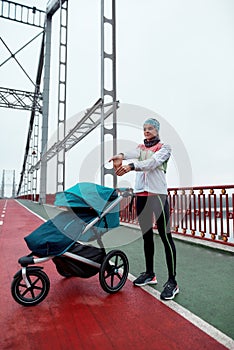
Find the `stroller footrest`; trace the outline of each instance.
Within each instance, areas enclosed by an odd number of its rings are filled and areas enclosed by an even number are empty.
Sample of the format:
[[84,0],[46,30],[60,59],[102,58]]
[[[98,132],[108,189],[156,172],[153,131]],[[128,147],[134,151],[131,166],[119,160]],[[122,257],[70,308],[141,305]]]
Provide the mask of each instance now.
[[25,267],[31,264],[34,264],[34,258],[31,256],[25,256],[20,258],[19,257],[18,263],[23,267]]

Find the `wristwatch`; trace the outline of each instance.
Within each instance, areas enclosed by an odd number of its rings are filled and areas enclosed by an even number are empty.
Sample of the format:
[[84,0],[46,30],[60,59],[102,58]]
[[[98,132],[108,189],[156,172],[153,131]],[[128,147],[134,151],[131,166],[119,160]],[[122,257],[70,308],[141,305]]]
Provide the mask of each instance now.
[[135,169],[134,163],[129,163],[128,166],[130,166],[132,172],[133,169],[134,171]]

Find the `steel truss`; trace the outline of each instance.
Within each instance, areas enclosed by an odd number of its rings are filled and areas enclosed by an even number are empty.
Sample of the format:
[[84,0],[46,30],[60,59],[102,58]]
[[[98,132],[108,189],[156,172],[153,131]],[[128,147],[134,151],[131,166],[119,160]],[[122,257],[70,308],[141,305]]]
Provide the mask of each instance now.
[[[109,101],[113,102],[112,125],[108,125],[108,128],[105,127],[105,118],[104,107],[102,107],[101,128],[101,184],[105,186],[105,176],[108,175],[112,177],[112,183],[113,187],[116,187],[117,180],[113,169],[107,169],[104,164],[105,164],[105,135],[112,135],[112,154],[117,154],[117,135],[116,118],[117,114],[116,91],[116,4],[115,0],[108,0],[108,6],[111,2],[111,7],[107,6],[107,0],[101,0],[101,97],[104,103],[104,104]],[[109,76],[108,74],[109,82],[109,90],[107,87],[107,80],[105,74],[107,70],[107,62],[110,61],[111,65],[111,71]],[[111,36],[108,36],[108,26],[111,30]],[[107,47],[111,47],[112,52],[107,52]],[[110,122],[109,118],[107,122]]]
[[15,109],[26,110],[30,111],[35,110],[41,112],[42,112],[41,102],[42,100],[42,94],[40,93],[18,90],[8,88],[0,87],[0,107],[6,107]]
[[1,0],[0,15],[0,17],[14,21],[30,25],[44,29],[45,11],[40,10],[35,7],[31,7],[10,1],[6,0]]
[[[3,107],[31,111],[31,115],[30,119],[27,139],[20,180],[18,185],[17,196],[21,192],[23,183],[24,183],[24,191],[26,187],[28,191],[23,193],[28,195],[28,192],[32,190],[31,180],[26,171],[27,167],[32,165],[34,161],[38,159],[38,143],[39,121],[39,116],[42,112],[42,95],[40,91],[40,85],[42,73],[44,48],[44,36],[45,12],[34,7],[31,7],[10,1],[2,0],[0,2],[0,17],[17,22],[33,26],[44,30],[39,32],[35,37],[30,40],[22,47],[18,51],[13,53],[1,37],[1,40],[3,44],[10,54],[8,58],[3,62],[1,62],[0,67],[2,66],[11,59],[14,59],[34,87],[34,91],[26,91],[1,87],[0,90],[0,107]],[[34,40],[42,34],[42,41],[36,81],[29,76],[17,59],[16,55]],[[37,176],[34,175],[34,183],[33,188],[38,187],[36,182]],[[32,148],[34,148],[33,155],[30,153]]]
[[7,190],[8,194],[6,196],[6,190],[7,188],[11,188],[11,197],[14,198],[15,198],[15,186],[16,188],[15,179],[15,170],[6,170],[4,169],[2,173],[1,187],[0,190],[0,198],[10,197],[9,196],[10,192],[8,191]]
[[[68,12],[68,3],[66,0],[60,7],[60,24],[59,47],[59,66],[58,101],[58,107],[57,130],[57,143],[61,142],[66,136],[66,103],[67,69],[67,50]],[[65,187],[65,150],[60,150],[57,154],[56,183],[56,192],[64,191]]]
[[[24,194],[32,194],[32,200],[35,196],[37,187],[37,171],[40,167],[40,203],[46,203],[47,167],[47,162],[56,155],[57,161],[56,191],[64,190],[65,182],[65,153],[75,145],[90,132],[99,125],[101,125],[101,183],[105,184],[105,175],[112,175],[114,187],[116,183],[116,178],[112,169],[104,168],[105,146],[105,135],[110,134],[113,138],[113,153],[116,153],[116,114],[118,106],[116,99],[116,50],[115,27],[115,0],[110,0],[107,5],[105,0],[101,0],[101,97],[85,114],[72,130],[66,133],[66,75],[67,53],[67,40],[68,0],[48,0],[46,12],[42,11],[34,7],[30,7],[6,0],[0,0],[0,17],[42,28],[43,28],[43,37],[36,82],[34,92],[28,92],[19,90],[0,88],[0,107],[5,107],[31,110],[30,122],[21,177],[17,194],[18,196],[23,186]],[[48,135],[49,102],[50,78],[51,40],[52,16],[60,8],[60,41],[58,101],[57,142],[47,151]],[[107,76],[111,82],[111,89],[107,88],[105,75],[107,59],[111,61],[111,77]],[[39,158],[38,140],[40,115],[42,112],[41,143],[41,153]],[[112,127],[106,128],[105,123],[106,118],[112,116]],[[42,69],[44,70],[43,94],[40,93],[40,88]],[[112,42],[107,46],[112,47],[112,53],[105,50],[107,38]],[[111,25],[111,40],[106,33],[106,27]],[[111,1],[111,14],[106,13]],[[15,58],[15,54],[11,53],[11,58]]]
[[55,142],[43,155],[42,159],[41,159],[33,166],[29,169],[29,173],[34,173],[34,171],[40,169],[41,163],[43,160],[47,162],[55,156],[60,152],[67,152],[85,137],[98,126],[99,126],[101,122],[101,116],[103,108],[104,110],[104,120],[114,113],[112,112],[117,108],[111,103],[104,105],[102,100],[100,98],[91,108],[87,110],[85,114],[82,118],[67,134],[63,140]]

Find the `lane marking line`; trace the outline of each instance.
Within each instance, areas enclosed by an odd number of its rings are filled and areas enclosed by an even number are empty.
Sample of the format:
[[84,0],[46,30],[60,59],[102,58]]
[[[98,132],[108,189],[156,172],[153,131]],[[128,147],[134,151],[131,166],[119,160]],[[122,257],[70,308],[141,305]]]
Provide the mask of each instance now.
[[45,222],[48,221],[42,217],[38,214],[34,212],[27,207],[25,206],[17,200],[15,201],[31,213],[37,217]]
[[[189,310],[178,304],[174,301],[172,300],[164,301],[160,299],[160,295],[161,293],[157,290],[153,288],[148,285],[144,286],[139,288],[141,288],[145,290],[145,291],[165,305],[193,324],[198,328],[202,330],[205,333],[226,347],[230,350],[234,350],[234,340],[229,337],[216,328],[200,318],[191,312]],[[129,273],[128,275],[128,279],[132,282],[136,277]]]

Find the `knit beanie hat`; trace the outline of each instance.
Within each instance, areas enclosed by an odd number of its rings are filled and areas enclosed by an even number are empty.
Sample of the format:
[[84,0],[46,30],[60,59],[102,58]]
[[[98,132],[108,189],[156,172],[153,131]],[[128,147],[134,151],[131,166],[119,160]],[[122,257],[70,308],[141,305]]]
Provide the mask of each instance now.
[[160,124],[158,120],[151,118],[147,119],[144,123],[145,126],[145,124],[149,124],[151,125],[156,129],[159,131],[160,127]]

